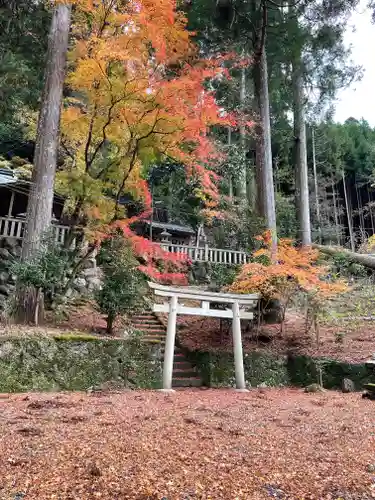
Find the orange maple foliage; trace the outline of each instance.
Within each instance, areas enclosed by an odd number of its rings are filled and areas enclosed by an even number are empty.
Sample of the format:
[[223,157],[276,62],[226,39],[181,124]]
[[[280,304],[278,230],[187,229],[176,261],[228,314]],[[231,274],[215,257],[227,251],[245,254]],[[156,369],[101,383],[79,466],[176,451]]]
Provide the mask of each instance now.
[[291,294],[301,291],[325,299],[347,290],[346,282],[340,281],[332,282],[325,278],[329,272],[327,268],[318,264],[319,252],[309,247],[297,248],[290,239],[281,239],[278,243],[276,262],[271,261],[272,242],[270,233],[266,232],[263,236],[257,238],[264,246],[252,255],[259,260],[244,265],[237,279],[230,289],[237,293],[259,293],[265,300],[278,299],[282,302],[290,299]]
[[[62,115],[62,144],[70,160],[58,177],[59,188],[68,198],[70,211],[78,224],[84,222],[86,234],[97,241],[108,235],[114,224],[121,227],[142,251],[149,254],[151,261],[162,251],[146,241],[140,243],[129,230],[133,220],[128,218],[121,201],[124,194],[131,194],[133,198],[143,201],[145,212],[141,217],[148,215],[151,203],[147,185],[142,177],[143,166],[168,157],[185,164],[187,175],[200,179],[202,198],[210,204],[210,211],[218,198],[217,176],[211,168],[219,156],[210,138],[210,126],[220,124],[233,124],[233,119],[221,111],[212,92],[206,90],[205,81],[210,78],[219,78],[226,74],[223,62],[228,56],[205,61],[198,58],[196,49],[186,28],[186,19],[177,9],[174,0],[137,0],[125,2],[121,0],[75,0],[76,9],[73,33],[75,43],[70,55],[70,72],[66,81],[72,92]],[[165,253],[161,256],[176,263],[181,260]]]

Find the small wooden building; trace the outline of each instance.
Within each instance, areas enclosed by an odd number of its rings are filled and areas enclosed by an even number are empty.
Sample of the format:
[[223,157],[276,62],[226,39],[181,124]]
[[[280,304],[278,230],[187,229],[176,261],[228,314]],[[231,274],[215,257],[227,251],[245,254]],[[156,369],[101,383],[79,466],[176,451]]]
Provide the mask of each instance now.
[[[151,240],[159,242],[164,241],[166,233],[168,236],[168,241],[173,244],[178,245],[185,245],[187,246],[196,244],[196,232],[192,227],[171,218],[168,209],[155,202],[151,216],[145,219],[136,222],[133,227],[134,231],[139,235]],[[143,207],[129,195],[121,197],[120,203],[126,208],[128,217],[133,217],[139,215],[142,211]]]
[[[29,195],[32,184],[30,181],[17,178],[11,170],[4,169],[0,169],[0,238],[5,238],[3,237],[22,239],[24,234],[25,220]],[[62,224],[62,219],[65,198],[55,193],[53,204],[53,225],[56,237],[56,241],[62,243],[69,230],[67,225]]]

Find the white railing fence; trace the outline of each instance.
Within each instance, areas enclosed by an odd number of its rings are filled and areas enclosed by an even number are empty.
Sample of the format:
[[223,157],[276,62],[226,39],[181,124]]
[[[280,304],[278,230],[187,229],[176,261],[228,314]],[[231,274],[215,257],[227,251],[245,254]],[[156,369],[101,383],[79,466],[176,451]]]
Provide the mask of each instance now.
[[[24,235],[25,227],[25,219],[6,217],[0,217],[0,238],[8,237],[9,238],[23,239]],[[54,237],[57,244],[63,244],[67,236],[69,231],[69,227],[53,223],[52,226]]]
[[167,251],[181,255],[181,259],[187,257],[192,261],[217,263],[229,265],[240,265],[249,262],[250,257],[246,252],[227,249],[212,248],[208,246],[200,247],[172,244],[163,242],[161,246]]
[[[207,245],[203,247],[190,246],[186,245],[162,242],[160,246],[167,251],[180,255],[182,260],[187,257],[194,262],[207,262],[230,265],[241,265],[249,262],[250,257],[246,252],[227,249],[212,248]],[[8,217],[0,217],[0,239],[5,237],[12,238],[23,239],[25,228],[25,219]],[[68,236],[69,230],[69,226],[60,225],[53,223],[52,225],[55,241],[59,244],[63,244]]]

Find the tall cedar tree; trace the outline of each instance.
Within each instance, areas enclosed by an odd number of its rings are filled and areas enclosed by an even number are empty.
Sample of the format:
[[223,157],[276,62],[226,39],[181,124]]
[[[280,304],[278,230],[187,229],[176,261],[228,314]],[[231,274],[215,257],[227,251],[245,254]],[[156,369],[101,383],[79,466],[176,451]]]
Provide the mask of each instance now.
[[[31,259],[40,246],[43,237],[50,228],[52,213],[54,186],[59,140],[60,117],[65,71],[71,16],[71,6],[67,4],[58,4],[54,9],[49,36],[44,88],[38,126],[32,182],[28,203],[26,221],[25,232],[22,249],[22,260]],[[38,291],[32,288],[17,291],[17,312],[18,320],[38,322],[37,314],[40,297]]]

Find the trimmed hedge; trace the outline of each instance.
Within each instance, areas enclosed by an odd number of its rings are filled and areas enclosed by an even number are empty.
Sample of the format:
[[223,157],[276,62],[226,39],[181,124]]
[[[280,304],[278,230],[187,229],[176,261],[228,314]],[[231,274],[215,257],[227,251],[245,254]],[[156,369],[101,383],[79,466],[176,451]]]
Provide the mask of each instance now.
[[[366,383],[374,379],[375,374],[363,364],[352,364],[326,358],[316,359],[305,356],[288,355],[279,357],[257,352],[244,354],[244,365],[246,382],[253,387],[262,384],[269,386],[295,386],[304,387],[310,384],[318,382],[319,365],[322,370],[324,388],[330,389],[340,389],[343,378],[348,378],[353,381],[357,390],[361,390]],[[204,385],[211,387],[230,387],[235,386],[234,364],[233,355],[226,353],[195,352],[187,352],[188,357],[197,367],[202,378]]]
[[88,336],[61,335],[57,337],[36,337],[4,338],[0,339],[0,392],[7,392],[75,390],[85,390],[91,387],[98,387],[106,383],[112,383],[119,387],[154,388],[161,388],[161,356],[158,346],[148,346],[136,339],[104,339]]

